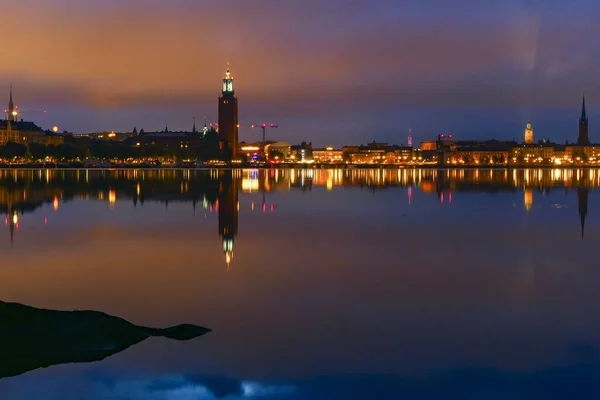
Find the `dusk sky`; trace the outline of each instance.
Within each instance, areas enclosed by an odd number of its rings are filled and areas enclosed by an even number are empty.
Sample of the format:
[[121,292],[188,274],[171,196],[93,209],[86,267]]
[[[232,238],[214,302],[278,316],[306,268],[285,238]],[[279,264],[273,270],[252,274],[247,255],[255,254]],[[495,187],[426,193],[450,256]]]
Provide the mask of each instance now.
[[259,139],[259,132],[243,127],[257,122],[279,123],[280,128],[268,133],[269,137],[293,142],[312,141],[316,146],[364,143],[373,140],[404,144],[410,127],[416,143],[433,138],[439,133],[453,133],[456,138],[521,139],[527,120],[532,120],[537,138],[548,137],[559,142],[576,140],[582,91],[586,93],[591,141],[600,143],[600,88],[597,75],[600,68],[600,48],[596,43],[600,30],[597,23],[600,7],[598,1],[514,0],[477,2],[461,0],[242,0],[22,0],[11,5],[11,18],[5,19],[0,27],[7,51],[0,66],[0,91],[8,98],[8,84],[13,83],[15,102],[23,111],[22,116],[47,128],[54,126],[77,133],[111,130],[128,131],[133,129],[162,130],[167,122],[171,130],[191,129],[193,116],[201,124],[204,117],[217,121],[217,101],[227,60],[231,63],[239,104],[241,140]]

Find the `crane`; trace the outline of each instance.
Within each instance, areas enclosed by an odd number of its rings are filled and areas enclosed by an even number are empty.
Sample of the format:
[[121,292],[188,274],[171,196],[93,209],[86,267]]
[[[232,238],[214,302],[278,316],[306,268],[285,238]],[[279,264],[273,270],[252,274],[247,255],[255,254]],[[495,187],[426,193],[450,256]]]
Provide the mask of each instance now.
[[[264,145],[266,142],[266,130],[269,129],[274,128],[278,128],[280,127],[276,124],[272,123],[269,124],[265,123],[261,123],[263,124],[249,124],[251,125],[239,124],[238,123],[237,128],[244,127],[249,127],[253,129],[257,128],[262,129],[262,144]],[[217,123],[210,123],[208,126],[217,128],[218,130],[219,124]]]
[[[15,120],[17,120],[19,115],[24,114],[22,113],[28,114],[39,113],[46,114],[48,110],[34,110],[36,109],[31,110],[25,109],[27,110],[20,110],[18,106],[15,106],[15,108],[12,113],[12,116],[13,114]],[[4,113],[6,118],[8,118],[8,114],[9,110],[5,108]]]
[[264,123],[262,124],[253,124],[249,127],[254,128],[258,128],[262,129],[262,140],[263,146],[266,142],[266,129],[269,128],[278,128],[278,125],[273,123],[269,124]]

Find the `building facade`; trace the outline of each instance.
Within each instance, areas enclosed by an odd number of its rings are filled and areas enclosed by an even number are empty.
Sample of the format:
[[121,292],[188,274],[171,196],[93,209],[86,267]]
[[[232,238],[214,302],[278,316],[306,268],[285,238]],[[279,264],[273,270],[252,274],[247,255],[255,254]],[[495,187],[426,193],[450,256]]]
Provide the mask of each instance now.
[[343,163],[343,150],[337,150],[332,147],[328,147],[324,149],[316,149],[312,152],[315,163],[321,163],[325,164],[332,163]]

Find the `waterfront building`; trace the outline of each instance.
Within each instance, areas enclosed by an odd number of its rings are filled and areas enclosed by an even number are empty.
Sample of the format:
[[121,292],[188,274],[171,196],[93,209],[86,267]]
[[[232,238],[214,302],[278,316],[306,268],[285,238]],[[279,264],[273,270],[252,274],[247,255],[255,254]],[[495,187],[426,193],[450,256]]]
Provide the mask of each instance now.
[[291,147],[292,147],[291,143],[282,141],[280,142],[276,142],[265,145],[264,149],[265,157],[270,158],[272,153],[280,153],[284,158],[288,158],[291,153]]
[[34,143],[41,143],[46,144],[46,139],[47,133],[43,131],[43,129],[32,122],[17,118],[19,114],[17,109],[14,105],[12,91],[12,85],[10,89],[8,107],[5,119],[0,121],[0,145],[4,145],[9,142],[21,143],[25,144]]
[[465,147],[452,151],[444,151],[442,158],[441,158],[446,166],[470,165],[505,165],[508,163],[509,151],[508,149],[496,148],[480,148],[482,149]]
[[243,142],[239,144],[239,149],[238,151],[239,155],[245,155],[248,160],[256,160],[261,157],[264,157],[264,144],[260,143],[245,143]]
[[594,163],[600,160],[600,145],[590,144],[588,126],[588,120],[586,112],[585,97],[583,97],[581,114],[579,120],[579,130],[577,143],[572,145],[567,145],[565,151],[565,157],[574,163],[586,163],[590,162]]
[[227,144],[231,153],[232,158],[235,158],[238,154],[238,100],[235,96],[234,85],[234,79],[228,67],[225,77],[223,79],[222,95],[219,99],[218,118],[219,127],[218,131],[220,136]]
[[408,163],[416,160],[415,152],[413,148],[409,146],[390,145],[387,143],[377,143],[374,141],[366,145],[356,146],[355,147],[347,146],[343,148],[343,154],[352,164],[397,164]]
[[437,150],[437,141],[422,141],[420,147],[421,150],[424,151],[433,151]]
[[312,143],[303,142],[298,145],[292,145],[290,149],[290,153],[289,157],[291,161],[295,162],[306,163],[314,163],[313,154]]
[[551,144],[525,144],[513,147],[511,163],[523,164],[532,163],[551,163],[555,158],[555,147]]
[[343,150],[337,150],[332,147],[328,147],[323,149],[314,149],[312,153],[315,163],[332,164],[343,163]]
[[524,137],[524,140],[525,144],[533,144],[534,142],[534,131],[532,127],[532,125],[530,121],[529,120],[526,126]]
[[180,149],[189,148],[195,145],[198,140],[198,134],[192,134],[188,132],[150,132],[139,136],[138,135],[136,144],[143,145],[155,145],[165,149]]
[[438,162],[439,166],[466,165],[507,165],[509,156],[515,144],[513,141],[499,141],[495,140],[481,141],[462,141],[442,140],[440,137],[437,144]]

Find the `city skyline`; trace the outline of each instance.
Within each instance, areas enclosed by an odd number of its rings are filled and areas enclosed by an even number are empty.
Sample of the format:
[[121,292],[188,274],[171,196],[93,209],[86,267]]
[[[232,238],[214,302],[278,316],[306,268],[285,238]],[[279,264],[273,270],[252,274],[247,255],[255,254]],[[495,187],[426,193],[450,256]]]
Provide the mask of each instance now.
[[[15,3],[13,17],[1,28],[8,37],[18,35],[14,53],[0,69],[0,78],[7,94],[10,82],[15,86],[15,103],[23,108],[23,117],[45,126],[80,132],[141,129],[160,130],[167,122],[172,130],[189,130],[195,118],[217,121],[216,101],[226,60],[231,62],[241,103],[240,124],[279,123],[277,138],[293,142],[311,141],[317,146],[365,143],[371,140],[406,143],[409,128],[416,143],[444,132],[466,139],[519,139],[528,120],[535,126],[537,138],[549,138],[557,142],[576,137],[579,100],[585,90],[590,120],[600,120],[596,105],[597,89],[593,76],[600,62],[593,40],[596,30],[592,11],[600,7],[589,0],[575,7],[554,3],[510,1],[490,6],[459,2],[450,7],[438,0],[424,2],[408,1],[400,5],[390,1],[334,1],[292,5],[266,1],[249,4],[237,1],[194,4],[181,0],[166,6],[162,3],[131,1],[125,4],[108,1],[99,6],[88,1],[59,3],[46,1]],[[254,141],[261,135],[255,130],[240,128],[240,141]],[[19,16],[28,14],[27,31],[18,30]],[[48,109],[48,115],[33,115],[37,109]],[[76,56],[91,48],[93,57]],[[598,142],[594,129],[590,130],[590,141]],[[228,30],[218,30],[221,23],[227,23]],[[52,27],[53,37],[42,33]],[[47,62],[30,62],[37,58]]]

